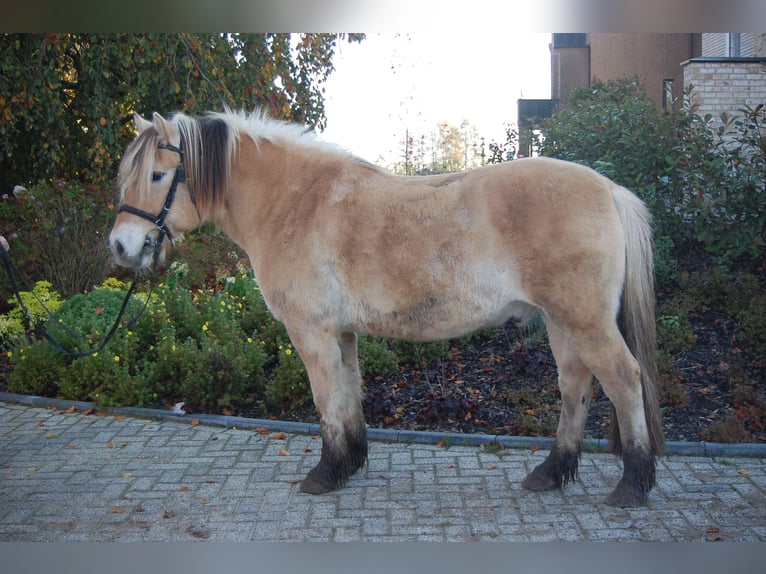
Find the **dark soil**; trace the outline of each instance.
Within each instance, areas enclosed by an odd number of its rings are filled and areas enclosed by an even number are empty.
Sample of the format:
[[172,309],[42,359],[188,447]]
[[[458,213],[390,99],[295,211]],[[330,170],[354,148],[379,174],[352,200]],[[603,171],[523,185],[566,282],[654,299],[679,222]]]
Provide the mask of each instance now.
[[[519,340],[524,335],[514,326],[510,325],[496,332],[496,336],[477,338],[468,345],[451,347],[447,359],[422,369],[403,368],[396,374],[365,381],[363,403],[368,426],[380,428],[525,436],[554,436],[558,417],[560,396],[557,387],[555,364],[545,341],[528,349]],[[718,344],[718,337],[726,337],[725,327],[711,328],[700,327],[698,336],[707,337],[707,347],[693,352],[678,365],[683,377],[681,404],[663,407],[666,439],[676,441],[766,442],[764,429],[739,420],[732,402],[732,385],[727,377],[729,348]],[[609,424],[609,401],[597,383],[594,389],[585,437],[606,438]],[[276,418],[313,422],[319,421],[312,405],[297,409],[286,409]],[[257,418],[270,417],[258,408],[246,407],[233,413]]]

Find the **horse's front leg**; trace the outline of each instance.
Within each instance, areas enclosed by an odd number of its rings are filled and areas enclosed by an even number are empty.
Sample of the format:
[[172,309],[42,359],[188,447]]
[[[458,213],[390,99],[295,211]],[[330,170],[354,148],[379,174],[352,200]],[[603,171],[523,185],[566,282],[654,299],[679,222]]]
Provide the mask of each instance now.
[[289,330],[291,339],[306,367],[310,382],[314,402],[320,416],[321,424],[322,450],[319,463],[310,471],[300,484],[300,490],[305,493],[320,494],[334,490],[345,484],[350,476],[365,463],[367,456],[367,438],[365,421],[361,405],[361,379],[358,363],[356,333],[335,334],[330,331],[320,330],[310,332],[300,329]]

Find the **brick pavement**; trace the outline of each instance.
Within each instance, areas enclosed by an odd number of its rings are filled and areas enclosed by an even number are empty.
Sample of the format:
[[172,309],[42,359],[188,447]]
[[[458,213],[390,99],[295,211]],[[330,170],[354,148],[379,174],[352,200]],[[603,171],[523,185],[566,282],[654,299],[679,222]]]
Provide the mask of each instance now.
[[544,451],[512,449],[499,456],[476,447],[370,442],[369,464],[340,491],[317,497],[301,494],[296,483],[319,460],[320,438],[297,434],[267,433],[128,417],[87,415],[0,402],[0,541],[174,541],[197,540],[254,541],[631,541],[766,541],[766,458],[665,456],[658,464],[658,486],[651,493],[648,507],[628,510],[609,508],[601,502],[621,476],[620,461],[610,454],[583,454],[579,478],[561,492],[533,493],[522,490],[519,482],[546,455]]

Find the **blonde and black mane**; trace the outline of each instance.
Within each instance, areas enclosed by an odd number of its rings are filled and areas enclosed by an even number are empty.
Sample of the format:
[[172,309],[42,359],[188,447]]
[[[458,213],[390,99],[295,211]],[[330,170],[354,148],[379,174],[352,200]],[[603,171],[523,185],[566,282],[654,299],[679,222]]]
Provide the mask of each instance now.
[[[306,127],[273,119],[258,110],[250,113],[226,111],[209,113],[204,116],[191,116],[178,112],[169,119],[180,133],[180,146],[184,151],[184,167],[187,178],[187,184],[193,199],[199,210],[204,213],[218,210],[224,204],[225,192],[229,185],[232,162],[237,154],[242,134],[249,136],[258,147],[263,140],[282,145],[304,145],[334,153],[340,153],[351,159],[359,161],[334,145],[319,140]],[[122,201],[126,189],[136,189],[143,198],[149,193],[154,163],[161,137],[155,126],[142,132],[126,151],[119,176],[119,186]]]

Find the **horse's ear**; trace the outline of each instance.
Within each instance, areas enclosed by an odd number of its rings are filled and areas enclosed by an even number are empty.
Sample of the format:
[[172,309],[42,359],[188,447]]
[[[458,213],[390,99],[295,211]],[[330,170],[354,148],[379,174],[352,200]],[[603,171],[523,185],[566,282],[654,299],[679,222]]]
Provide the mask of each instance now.
[[161,139],[162,139],[169,143],[177,143],[177,137],[173,138],[178,133],[172,123],[164,118],[158,113],[154,111],[153,118],[153,123],[159,134]]
[[143,133],[145,130],[152,126],[151,122],[145,119],[139,114],[135,112],[134,117],[134,122],[139,133]]

